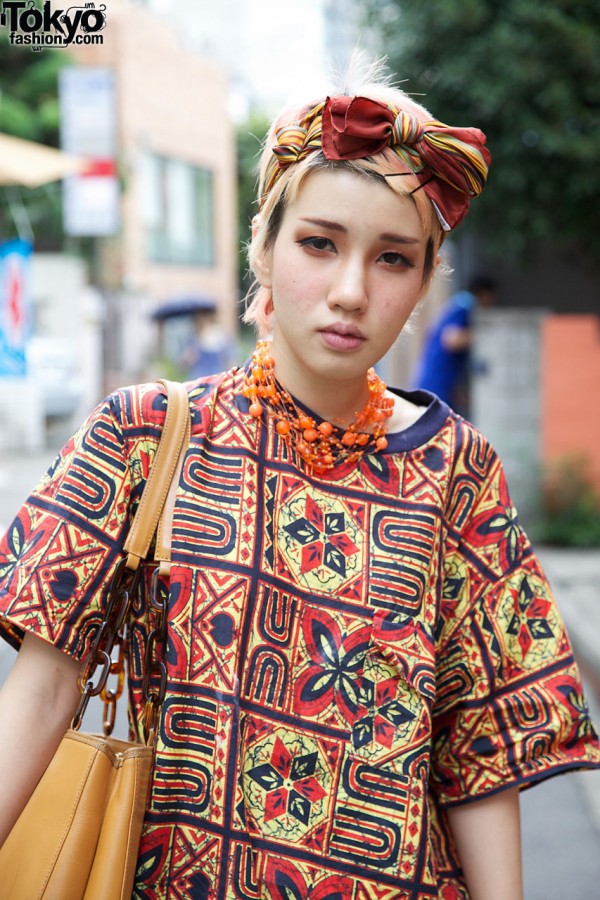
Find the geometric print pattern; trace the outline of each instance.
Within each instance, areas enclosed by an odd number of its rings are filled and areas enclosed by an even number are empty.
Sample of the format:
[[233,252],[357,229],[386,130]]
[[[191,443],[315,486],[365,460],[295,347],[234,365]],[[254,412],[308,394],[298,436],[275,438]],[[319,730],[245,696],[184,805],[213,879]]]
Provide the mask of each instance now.
[[[241,372],[189,384],[193,433],[183,467],[173,523],[173,565],[170,585],[167,692],[162,712],[150,806],[143,833],[134,894],[137,898],[384,900],[468,897],[447,827],[445,808],[515,785],[526,786],[564,769],[600,765],[600,752],[560,614],[511,503],[499,461],[483,437],[434,399],[416,427],[389,440],[388,450],[310,477],[268,422],[249,418],[240,394]],[[28,629],[78,658],[85,654],[102,614],[106,577],[115,565],[160,436],[166,401],[155,385],[118,391],[89,418],[24,506],[0,545],[0,628],[16,645]],[[136,609],[129,656],[132,724],[140,717],[140,649],[144,627],[144,608]]]

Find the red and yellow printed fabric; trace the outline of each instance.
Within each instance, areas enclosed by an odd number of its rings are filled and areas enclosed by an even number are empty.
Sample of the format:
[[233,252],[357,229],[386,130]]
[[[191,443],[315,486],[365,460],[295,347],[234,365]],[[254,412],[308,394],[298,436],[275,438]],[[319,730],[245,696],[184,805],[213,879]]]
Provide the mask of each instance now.
[[[168,689],[162,712],[151,801],[145,823],[134,896],[149,898],[314,898],[468,898],[447,825],[445,809],[517,785],[523,787],[567,769],[599,766],[600,752],[563,622],[510,500],[499,459],[479,433],[429,394],[416,397],[428,409],[414,427],[390,437],[387,450],[315,477],[306,472],[268,420],[251,419],[240,393],[242,374],[236,370],[217,385],[212,378],[189,384],[192,431],[175,510],[169,608]],[[100,406],[64,450],[11,525],[0,546],[0,622],[5,636],[16,645],[27,630],[81,659],[101,619],[106,580],[116,563],[160,435],[166,401],[155,384],[118,391]],[[136,609],[129,654],[132,727],[139,714],[143,609]]]

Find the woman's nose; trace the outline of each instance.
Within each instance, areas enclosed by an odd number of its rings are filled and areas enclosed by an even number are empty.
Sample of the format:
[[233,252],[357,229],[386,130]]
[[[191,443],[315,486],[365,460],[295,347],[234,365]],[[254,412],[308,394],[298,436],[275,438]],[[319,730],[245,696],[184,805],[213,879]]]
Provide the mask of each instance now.
[[363,311],[368,304],[367,281],[364,265],[358,260],[350,260],[339,266],[336,271],[329,290],[328,300],[330,307],[339,307],[351,311]]

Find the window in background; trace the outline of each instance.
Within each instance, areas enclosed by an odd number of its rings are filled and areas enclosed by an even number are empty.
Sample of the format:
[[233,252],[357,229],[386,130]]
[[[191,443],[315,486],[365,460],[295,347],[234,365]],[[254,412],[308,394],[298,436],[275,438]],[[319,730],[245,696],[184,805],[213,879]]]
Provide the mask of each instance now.
[[214,237],[213,172],[175,159],[146,154],[142,158],[140,171],[142,216],[147,236],[147,255],[151,261],[185,265],[213,266],[215,262]]

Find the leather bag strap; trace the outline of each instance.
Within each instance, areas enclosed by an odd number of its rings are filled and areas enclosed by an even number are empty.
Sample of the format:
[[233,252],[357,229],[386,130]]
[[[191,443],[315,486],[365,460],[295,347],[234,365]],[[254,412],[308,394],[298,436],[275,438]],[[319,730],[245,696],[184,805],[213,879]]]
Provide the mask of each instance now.
[[124,550],[127,555],[126,567],[135,571],[142,560],[147,557],[152,539],[157,532],[155,559],[159,562],[160,574],[168,574],[170,568],[171,550],[171,534],[174,502],[184,457],[189,443],[190,431],[190,412],[187,390],[183,384],[165,380],[159,380],[167,394],[167,411],[161,437],[134,520],[124,545]]
[[[82,662],[78,682],[82,696],[72,724],[73,729],[78,730],[90,698],[100,694],[105,703],[105,734],[110,735],[115,721],[116,705],[123,688],[123,656],[120,652],[118,660],[112,661],[114,646],[123,646],[125,624],[131,598],[138,588],[141,572],[140,561],[146,559],[153,536],[157,532],[155,560],[159,562],[159,575],[168,575],[170,571],[171,541],[174,502],[184,457],[188,446],[191,427],[189,401],[186,388],[180,383],[160,380],[167,394],[167,410],[162,433],[140,502],[124,545],[124,555],[111,579],[105,616],[89,652]],[[152,742],[166,686],[166,666],[157,647],[166,643],[166,600],[163,606],[155,606],[154,611],[159,617],[145,647],[143,693],[146,704],[144,726],[145,744]],[[110,674],[120,676],[117,692],[105,689]],[[157,690],[152,680],[158,675],[160,683]]]

